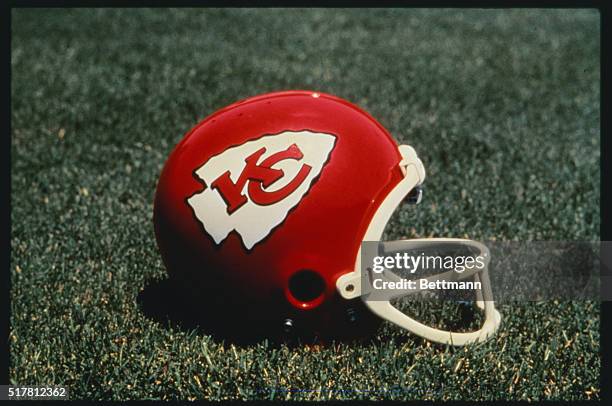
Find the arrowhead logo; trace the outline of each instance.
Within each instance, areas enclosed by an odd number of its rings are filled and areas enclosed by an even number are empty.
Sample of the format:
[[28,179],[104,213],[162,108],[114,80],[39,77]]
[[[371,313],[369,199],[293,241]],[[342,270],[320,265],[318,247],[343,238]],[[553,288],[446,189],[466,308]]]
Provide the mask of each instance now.
[[204,190],[193,195],[186,200],[206,232],[219,244],[234,230],[239,234],[245,247],[250,250],[253,246],[271,233],[273,229],[284,221],[290,210],[298,205],[326,164],[335,145],[336,136],[329,134],[306,131],[295,132],[288,131],[275,135],[268,135],[228,149],[213,157],[193,172],[207,186]]

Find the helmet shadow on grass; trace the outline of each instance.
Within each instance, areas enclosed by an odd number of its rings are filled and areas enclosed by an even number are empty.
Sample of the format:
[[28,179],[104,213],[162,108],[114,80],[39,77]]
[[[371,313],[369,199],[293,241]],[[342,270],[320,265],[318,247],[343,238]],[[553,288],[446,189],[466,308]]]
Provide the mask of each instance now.
[[209,335],[217,341],[223,341],[242,346],[255,344],[262,341],[266,338],[256,326],[246,324],[242,321],[231,318],[213,317],[214,309],[206,308],[196,303],[180,291],[172,279],[167,279],[151,281],[137,296],[137,304],[145,316],[166,328],[177,328],[183,331],[195,331],[199,334]]
[[[313,345],[330,345],[333,340],[324,340],[319,337],[303,332],[294,331],[287,333],[280,328],[254,324],[244,317],[240,317],[240,309],[233,309],[226,303],[219,303],[218,305],[197,303],[183,292],[171,278],[166,279],[150,281],[138,295],[136,299],[138,306],[146,317],[158,323],[165,328],[175,328],[185,331],[194,331],[198,334],[207,335],[217,342],[223,342],[241,347],[251,346],[265,341],[274,347],[287,346],[291,348]],[[334,342],[352,343],[359,345],[372,341],[373,337],[334,339]]]

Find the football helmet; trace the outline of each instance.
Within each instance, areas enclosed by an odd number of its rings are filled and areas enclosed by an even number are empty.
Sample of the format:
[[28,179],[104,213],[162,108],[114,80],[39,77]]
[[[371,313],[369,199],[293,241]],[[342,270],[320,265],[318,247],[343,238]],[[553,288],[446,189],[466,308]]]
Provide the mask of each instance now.
[[[344,337],[372,333],[384,319],[432,341],[460,345],[483,340],[494,332],[501,320],[493,304],[486,270],[475,275],[485,286],[476,301],[485,313],[484,325],[477,332],[461,333],[439,330],[420,323],[398,310],[388,301],[368,301],[360,279],[361,241],[378,241],[395,208],[405,201],[415,203],[420,200],[420,186],[426,177],[423,165],[412,146],[397,145],[385,128],[365,111],[343,99],[327,94],[309,91],[285,91],[260,95],[237,102],[210,115],[190,130],[170,154],[158,181],[154,205],[154,222],[157,242],[170,278],[178,282],[184,292],[197,301],[198,311],[263,328],[271,334],[276,330],[307,331],[322,337]],[[486,249],[481,243],[456,240],[473,244],[483,253]]]

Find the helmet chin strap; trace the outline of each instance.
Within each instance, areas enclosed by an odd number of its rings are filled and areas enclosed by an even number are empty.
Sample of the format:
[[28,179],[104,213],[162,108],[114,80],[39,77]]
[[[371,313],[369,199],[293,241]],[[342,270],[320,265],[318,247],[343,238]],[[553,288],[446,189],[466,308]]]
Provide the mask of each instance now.
[[[484,310],[485,321],[479,330],[465,333],[454,332],[433,328],[425,325],[406,315],[396,308],[387,300],[368,300],[369,293],[365,292],[361,285],[361,247],[357,254],[354,271],[338,277],[336,286],[341,296],[346,299],[352,299],[361,296],[368,308],[378,316],[430,341],[458,346],[483,341],[495,333],[501,322],[501,316],[495,308],[488,273],[488,264],[490,260],[489,249],[483,244],[471,240],[447,238],[428,238],[399,241],[403,249],[409,246],[412,249],[436,243],[442,243],[446,245],[454,245],[467,246],[477,249],[485,260],[485,266],[480,272],[465,272],[460,275],[453,270],[440,274],[431,276],[427,279],[447,278],[457,276],[462,279],[472,275],[475,282],[481,282],[482,290],[476,290],[477,299],[476,303],[479,308]],[[425,178],[425,169],[415,150],[406,144],[398,147],[402,159],[399,164],[405,176],[387,196],[375,214],[364,236],[362,241],[380,241],[385,227],[396,208],[410,191],[421,184]],[[390,280],[399,280],[400,278],[387,270],[384,276]],[[398,296],[416,292],[412,291],[399,292]]]

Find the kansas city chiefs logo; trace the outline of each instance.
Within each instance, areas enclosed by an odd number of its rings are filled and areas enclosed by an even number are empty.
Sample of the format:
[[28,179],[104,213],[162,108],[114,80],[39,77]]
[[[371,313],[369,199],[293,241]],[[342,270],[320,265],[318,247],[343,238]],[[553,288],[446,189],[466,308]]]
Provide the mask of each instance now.
[[220,244],[233,229],[239,234],[245,247],[249,249],[270,234],[274,228],[283,222],[291,209],[299,204],[323,169],[335,145],[336,136],[329,134],[306,131],[295,132],[288,131],[278,134],[265,136],[228,149],[213,157],[193,172],[207,187],[187,199],[197,219],[216,244]]

